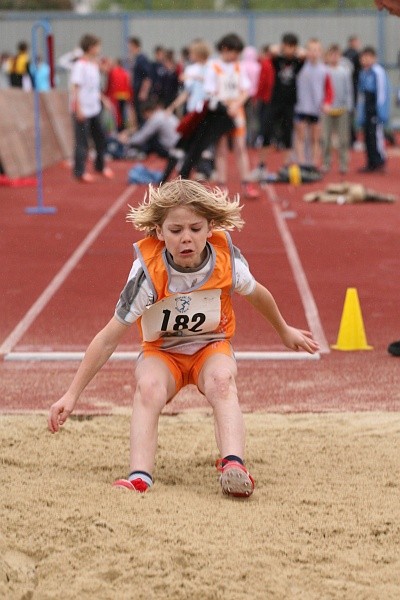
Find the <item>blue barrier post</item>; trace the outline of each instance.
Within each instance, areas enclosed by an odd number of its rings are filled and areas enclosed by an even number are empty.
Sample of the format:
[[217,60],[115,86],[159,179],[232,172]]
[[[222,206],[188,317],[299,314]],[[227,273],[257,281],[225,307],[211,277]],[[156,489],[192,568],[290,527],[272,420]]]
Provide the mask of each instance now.
[[[26,207],[25,212],[29,214],[56,214],[57,208],[48,206],[44,206],[43,195],[43,174],[41,153],[42,153],[40,118],[40,99],[39,92],[36,85],[34,85],[34,118],[35,140],[35,154],[36,164],[37,186],[37,205],[33,207]],[[40,20],[33,24],[32,29],[32,63],[35,70],[37,63],[38,54],[37,47],[37,34],[40,27],[48,37],[51,33],[51,27],[47,20]],[[52,57],[48,56],[48,63],[51,64]],[[47,48],[47,53],[49,52]]]

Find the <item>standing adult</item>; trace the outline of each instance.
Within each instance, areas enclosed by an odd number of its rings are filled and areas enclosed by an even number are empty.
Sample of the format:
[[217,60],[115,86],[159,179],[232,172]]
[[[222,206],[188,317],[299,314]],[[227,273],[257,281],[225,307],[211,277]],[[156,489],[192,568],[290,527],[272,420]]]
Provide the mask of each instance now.
[[133,99],[133,103],[136,115],[137,123],[139,127],[144,123],[144,119],[141,108],[143,103],[148,99],[152,85],[152,66],[150,61],[144,53],[143,54],[141,40],[137,37],[131,37],[129,40],[129,50],[133,60],[132,75]]

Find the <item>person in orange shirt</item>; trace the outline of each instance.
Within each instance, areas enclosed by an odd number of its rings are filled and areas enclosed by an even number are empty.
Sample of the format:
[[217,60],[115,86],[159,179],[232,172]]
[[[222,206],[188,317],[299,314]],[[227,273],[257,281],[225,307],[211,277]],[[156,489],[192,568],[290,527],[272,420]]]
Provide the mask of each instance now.
[[217,462],[223,494],[247,498],[254,490],[254,481],[244,464],[245,429],[236,386],[237,367],[231,343],[235,328],[235,318],[232,306],[232,291],[243,295],[273,327],[288,348],[315,353],[319,346],[310,333],[287,325],[270,292],[255,280],[239,249],[233,246],[228,230],[242,228],[240,198],[229,199],[225,191],[218,188],[210,189],[195,181],[177,179],[157,187],[149,186],[148,193],[139,207],[130,209],[128,220],[146,236],[135,244],[136,258],[111,320],[95,337],[90,344],[68,391],[49,408],[48,425],[51,432],[57,432],[72,412],[82,392],[113,352],[133,323],[137,322],[143,348],[136,366],[136,389],[134,394],[131,427],[130,476],[115,481],[114,486],[144,493],[152,486],[158,435],[158,422],[161,411],[182,387],[191,383],[196,385],[212,407],[214,415],[216,441],[221,457]]

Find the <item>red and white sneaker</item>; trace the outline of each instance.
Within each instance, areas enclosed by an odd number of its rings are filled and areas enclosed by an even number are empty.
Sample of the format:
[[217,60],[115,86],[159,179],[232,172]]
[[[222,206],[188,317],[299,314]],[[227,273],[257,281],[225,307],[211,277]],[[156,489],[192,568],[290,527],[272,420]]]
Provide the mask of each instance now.
[[253,493],[255,485],[254,480],[245,466],[235,461],[229,461],[221,458],[216,461],[216,468],[221,473],[220,478],[220,483],[224,494],[236,497],[248,498]]
[[95,177],[89,173],[83,173],[82,176],[78,177],[77,176],[77,181],[78,181],[85,184],[90,184],[95,182]]
[[112,179],[116,176],[115,175],[111,168],[107,167],[105,167],[101,173],[104,178],[108,179]]
[[117,480],[113,483],[113,487],[122,488],[135,491],[141,493],[145,493],[149,487],[147,483],[140,478],[133,479],[135,480],[121,479]]
[[243,197],[247,199],[255,199],[259,198],[259,192],[257,188],[254,183],[248,182],[243,184],[242,188],[243,192]]

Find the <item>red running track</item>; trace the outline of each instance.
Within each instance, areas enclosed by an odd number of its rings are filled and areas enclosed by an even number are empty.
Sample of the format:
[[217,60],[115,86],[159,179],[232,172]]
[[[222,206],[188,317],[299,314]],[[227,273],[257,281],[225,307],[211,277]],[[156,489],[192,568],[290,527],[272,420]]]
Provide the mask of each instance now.
[[[358,288],[368,341],[375,350],[349,353],[335,351],[325,354],[317,361],[240,361],[238,384],[244,409],[297,411],[312,410],[398,410],[400,406],[399,361],[387,354],[387,343],[400,338],[398,299],[400,294],[398,233],[400,229],[400,204],[323,205],[303,203],[302,195],[340,178],[334,175],[321,182],[296,188],[281,183],[263,191],[259,199],[246,202],[243,210],[246,226],[242,232],[233,234],[234,240],[248,260],[255,276],[271,290],[287,320],[298,327],[308,327],[306,312],[310,298],[304,300],[304,287],[299,290],[277,222],[282,222],[291,240],[328,344],[335,344],[346,288]],[[130,164],[121,162],[113,164],[117,176],[114,181],[99,180],[89,187],[76,183],[61,165],[47,170],[44,177],[44,202],[58,207],[57,215],[28,216],[23,209],[36,201],[35,188],[0,188],[3,271],[1,300],[0,343],[8,351],[83,351],[89,341],[110,317],[132,262],[132,244],[139,235],[124,221],[128,203],[135,204],[143,197],[143,186],[127,189],[126,177]],[[76,368],[75,362],[11,362],[4,360],[0,364],[0,411],[46,409],[66,388]],[[129,406],[134,384],[132,362],[110,362],[88,387],[79,406],[83,412],[109,412],[115,406]],[[234,344],[236,350],[283,351],[280,341],[271,329],[242,298],[236,298],[237,332]],[[358,175],[355,170],[362,162],[363,156],[355,153],[347,180],[360,182],[381,192],[400,192],[397,180],[398,156],[391,157],[386,175]],[[171,402],[170,412],[204,404],[203,399],[192,389]],[[56,285],[30,324],[29,311],[57,276]],[[134,334],[119,350],[138,350],[138,337]],[[240,191],[238,179],[233,175],[230,185],[231,192]],[[272,158],[272,166],[279,165],[280,155]],[[162,163],[151,161],[152,166],[160,167]],[[18,333],[17,326],[29,324]]]

